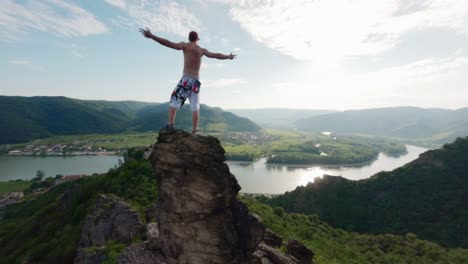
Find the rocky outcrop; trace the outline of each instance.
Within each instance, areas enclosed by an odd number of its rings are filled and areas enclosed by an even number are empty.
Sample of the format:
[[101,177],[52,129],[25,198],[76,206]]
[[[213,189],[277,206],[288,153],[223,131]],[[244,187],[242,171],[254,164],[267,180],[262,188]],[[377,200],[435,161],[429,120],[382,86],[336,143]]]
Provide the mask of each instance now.
[[0,196],[0,208],[1,208],[14,204],[19,203],[24,196],[23,192],[10,192],[12,193],[7,193]]
[[74,263],[101,263],[106,257],[104,250],[107,242],[111,240],[126,244],[130,244],[134,236],[144,232],[145,227],[139,218],[138,213],[127,203],[121,200],[117,197],[113,195],[99,195],[94,207],[93,213],[86,217],[82,230],[77,257]]
[[291,247],[291,254],[282,254],[278,248],[283,245],[281,238],[266,229],[258,217],[250,213],[247,207],[236,199],[240,187],[225,162],[224,150],[215,137],[194,135],[183,131],[171,131],[163,130],[159,132],[158,142],[154,145],[150,159],[158,184],[158,202],[148,218],[155,218],[157,223],[147,224],[147,241],[134,244],[126,248],[119,257],[119,263],[218,264],[241,263],[312,263],[312,252],[305,247]]
[[313,252],[302,244],[302,243],[296,240],[290,240],[286,245],[286,252],[297,259],[301,264],[305,264],[310,263],[310,261],[313,257]]

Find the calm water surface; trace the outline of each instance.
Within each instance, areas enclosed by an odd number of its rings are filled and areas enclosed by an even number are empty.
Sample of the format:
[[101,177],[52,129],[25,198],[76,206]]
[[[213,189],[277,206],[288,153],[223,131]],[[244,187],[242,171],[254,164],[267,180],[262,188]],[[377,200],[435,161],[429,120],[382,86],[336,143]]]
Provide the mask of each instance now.
[[[264,159],[254,162],[247,163],[235,162],[228,162],[231,171],[237,178],[242,188],[241,192],[274,194],[281,193],[295,189],[298,185],[304,185],[325,174],[342,176],[346,178],[355,180],[367,178],[378,172],[385,170],[392,170],[405,164],[417,158],[423,152],[428,149],[407,145],[408,154],[395,158],[380,154],[377,160],[368,165],[357,167],[330,167],[318,166],[302,167],[270,165],[266,164]],[[47,176],[54,176],[58,174],[68,175],[73,174],[84,174],[101,173],[106,172],[118,164],[118,160],[122,157],[114,156],[82,156],[60,157],[28,157],[0,156],[0,181],[5,181],[15,179],[30,179],[34,177],[37,170],[43,170]]]
[[104,173],[118,164],[118,160],[123,158],[118,156],[88,156],[44,157],[18,156],[0,156],[0,181],[6,181],[16,179],[30,179],[35,177],[37,170],[43,170],[46,176],[54,176],[58,174],[68,175],[83,174]]
[[313,182],[315,177],[320,177],[324,174],[339,176],[349,179],[356,180],[368,178],[378,172],[392,170],[401,166],[417,158],[422,153],[429,149],[408,145],[407,146],[408,153],[397,158],[391,157],[384,154],[379,154],[378,159],[368,165],[356,167],[328,167],[320,166],[302,167],[269,165],[265,163],[265,158],[253,163],[228,162],[231,171],[237,178],[242,188],[241,192],[275,194],[282,193],[293,190],[298,186],[305,185],[309,182]]

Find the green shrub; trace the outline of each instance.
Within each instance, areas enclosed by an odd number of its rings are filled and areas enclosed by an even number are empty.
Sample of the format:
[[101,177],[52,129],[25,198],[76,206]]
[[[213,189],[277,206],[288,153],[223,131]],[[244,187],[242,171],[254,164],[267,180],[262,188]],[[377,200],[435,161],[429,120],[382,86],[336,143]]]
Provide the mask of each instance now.
[[273,212],[276,216],[283,217],[285,213],[283,208],[279,207],[275,207],[274,209],[273,207]]

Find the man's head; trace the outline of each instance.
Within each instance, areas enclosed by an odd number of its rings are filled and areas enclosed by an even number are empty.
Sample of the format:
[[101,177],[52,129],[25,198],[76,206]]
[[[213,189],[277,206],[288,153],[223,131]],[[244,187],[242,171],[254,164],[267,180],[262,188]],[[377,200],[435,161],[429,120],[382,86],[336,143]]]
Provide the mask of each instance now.
[[197,32],[193,31],[192,30],[189,34],[189,41],[191,42],[195,42],[199,40]]

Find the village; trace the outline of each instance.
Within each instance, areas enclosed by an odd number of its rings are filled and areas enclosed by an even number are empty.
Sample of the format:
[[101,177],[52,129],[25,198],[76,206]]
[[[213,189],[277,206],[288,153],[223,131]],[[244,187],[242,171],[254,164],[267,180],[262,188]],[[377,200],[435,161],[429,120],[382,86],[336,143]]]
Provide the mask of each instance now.
[[[79,174],[75,175],[57,175],[55,178],[49,177],[45,179],[40,178],[36,178],[31,180],[33,185],[30,191],[30,198],[34,199],[45,193],[56,186],[64,183],[69,181],[76,180],[86,177],[91,175],[83,174]],[[0,195],[0,209],[7,206],[21,202],[25,196],[25,193],[22,191],[14,191],[16,192],[11,192]]]
[[107,150],[101,147],[97,147],[77,142],[72,144],[43,144],[39,145],[31,144],[23,148],[17,148],[8,150],[6,155],[19,156],[67,156],[90,155],[117,155],[119,152],[119,150]]

